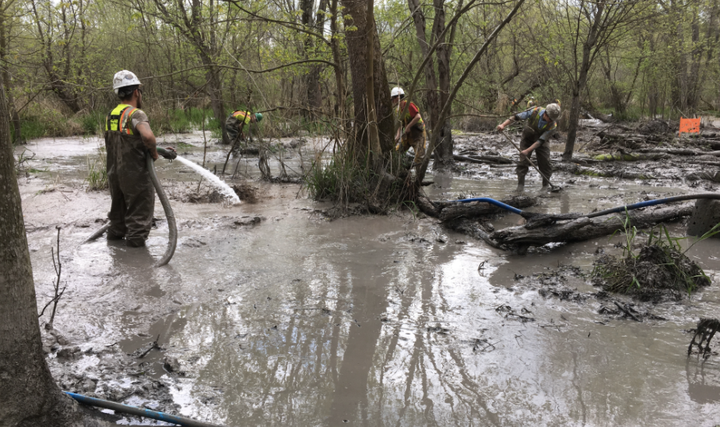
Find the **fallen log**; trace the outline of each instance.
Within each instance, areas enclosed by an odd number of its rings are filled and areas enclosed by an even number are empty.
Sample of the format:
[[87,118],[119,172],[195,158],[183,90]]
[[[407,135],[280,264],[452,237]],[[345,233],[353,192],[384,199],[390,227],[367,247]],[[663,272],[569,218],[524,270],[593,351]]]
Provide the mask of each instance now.
[[515,163],[514,161],[503,157],[497,156],[466,156],[454,154],[453,156],[454,160],[463,161],[472,163],[487,164],[511,164]]
[[618,231],[622,231],[627,227],[645,228],[664,222],[673,221],[692,214],[694,204],[681,204],[683,205],[664,206],[653,209],[640,210],[594,218],[583,217],[564,223],[559,223],[539,228],[528,229],[524,226],[509,227],[492,233],[487,237],[501,246],[512,247],[540,246],[553,242],[577,242],[612,234]]
[[553,169],[563,171],[577,175],[593,176],[598,177],[616,177],[626,179],[654,179],[654,177],[650,175],[641,173],[637,173],[624,170],[616,170],[604,171],[596,169],[584,167],[573,163],[558,162],[553,164]]
[[665,154],[681,156],[702,156],[706,155],[715,156],[720,156],[720,151],[708,151],[688,149],[680,149],[670,148],[666,149],[658,148],[643,148],[636,150],[640,153],[650,153]]
[[490,238],[488,233],[478,221],[469,220],[464,218],[461,218],[450,221],[445,225],[451,229],[466,234],[479,240],[482,240],[491,246],[500,249],[506,249],[498,243]]
[[630,153],[616,152],[618,153],[606,154],[595,155],[592,159],[605,162],[610,161],[629,161],[652,160],[658,160],[663,159],[668,157],[668,155],[664,153]]
[[468,155],[467,157],[472,158],[470,159],[486,160],[493,163],[502,164],[515,164],[517,161],[504,157],[500,156],[486,155]]
[[[440,220],[444,222],[459,218],[476,218],[481,216],[485,216],[503,211],[500,207],[484,202],[458,203],[456,202],[442,202],[442,207],[439,216]],[[516,195],[500,200],[501,202],[516,208],[524,208],[532,206],[538,202],[536,198],[523,195]],[[435,202],[435,206],[439,206],[439,202]]]

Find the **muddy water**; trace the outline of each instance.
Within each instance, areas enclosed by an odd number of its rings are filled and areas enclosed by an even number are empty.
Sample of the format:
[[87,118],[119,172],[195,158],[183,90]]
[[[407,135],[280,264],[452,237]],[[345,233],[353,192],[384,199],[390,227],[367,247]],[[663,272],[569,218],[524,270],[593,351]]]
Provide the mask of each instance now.
[[[93,378],[97,385],[83,392],[101,397],[120,396],[126,403],[159,405],[133,386],[141,375],[164,384],[183,415],[233,426],[278,425],[667,425],[715,425],[720,423],[720,365],[716,354],[703,364],[685,355],[698,317],[719,317],[720,297],[717,281],[720,270],[720,240],[699,242],[688,253],[715,279],[712,287],[685,301],[646,307],[662,319],[639,323],[598,314],[602,302],[592,298],[577,302],[540,297],[538,272],[557,277],[559,284],[586,294],[597,291],[580,277],[556,275],[553,270],[568,264],[589,272],[597,252],[618,253],[619,236],[535,251],[525,256],[511,256],[444,229],[436,221],[404,214],[328,220],[318,211],[329,207],[297,196],[298,186],[252,183],[262,195],[258,204],[233,205],[172,203],[180,226],[178,248],[169,266],[154,270],[152,263],[164,252],[168,227],[161,221],[143,250],[101,240],[80,246],[109,206],[109,196],[82,191],[82,168],[94,144],[72,139],[53,142],[68,152],[61,159],[53,149],[33,161],[45,163],[47,172],[34,172],[20,182],[39,299],[47,298],[54,275],[49,254],[58,223],[62,228],[63,279],[69,287],[55,326],[83,353],[69,362],[51,355],[52,372],[70,371],[76,376]],[[586,212],[653,197],[690,191],[662,183],[657,185],[591,178],[564,185],[564,192],[542,196],[536,212]],[[439,175],[428,191],[437,199],[476,195],[503,196],[515,183],[510,173],[490,171],[483,180]],[[173,186],[198,182],[196,177],[179,171],[178,165],[159,163],[159,178]],[[169,372],[162,365],[167,356],[178,359],[180,372]],[[127,356],[127,364],[103,364],[112,352]],[[519,222],[516,216],[506,216],[493,222],[497,228]],[[192,160],[203,159],[200,148],[186,147]],[[214,149],[211,158],[223,159],[222,151]],[[683,232],[680,225],[670,228],[676,236]],[[54,191],[39,192],[52,183]],[[156,338],[160,349],[149,349]]]

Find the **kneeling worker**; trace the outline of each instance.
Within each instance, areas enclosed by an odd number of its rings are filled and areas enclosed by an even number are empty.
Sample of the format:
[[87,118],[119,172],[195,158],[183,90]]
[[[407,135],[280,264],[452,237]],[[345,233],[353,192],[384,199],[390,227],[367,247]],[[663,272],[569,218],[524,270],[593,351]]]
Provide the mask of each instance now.
[[263,119],[263,115],[260,113],[253,114],[248,111],[242,110],[236,110],[227,117],[225,124],[226,130],[231,144],[233,144],[239,139],[244,141],[245,139],[244,127],[249,124],[259,122]]
[[113,89],[120,99],[120,104],[107,116],[104,135],[107,155],[107,171],[108,183],[111,196],[111,207],[108,217],[111,225],[107,231],[107,240],[115,240],[126,239],[126,245],[132,247],[144,246],[152,225],[155,189],[152,184],[146,160],[147,155],[152,156],[153,160],[157,160],[156,138],[150,127],[147,116],[142,110],[142,90],[140,81],[134,73],[124,70],[115,74],[113,81]]
[[503,131],[506,126],[516,120],[527,120],[522,135],[520,146],[521,151],[520,160],[516,169],[518,177],[518,192],[523,191],[526,176],[530,163],[530,156],[536,150],[538,167],[542,176],[542,189],[548,189],[550,184],[549,180],[552,174],[552,167],[550,161],[550,150],[548,141],[557,127],[556,119],[560,116],[560,106],[552,102],[545,107],[535,107],[514,115],[496,127],[498,131]]
[[402,100],[405,96],[403,89],[399,87],[394,87],[391,91],[392,106],[395,107],[397,115],[404,114],[400,121],[402,125],[398,128],[395,139],[396,145],[396,150],[406,152],[410,146],[414,148],[415,154],[413,162],[413,166],[417,167],[422,163],[425,153],[426,135],[424,123],[421,115],[417,106],[412,102],[406,107],[408,101]]

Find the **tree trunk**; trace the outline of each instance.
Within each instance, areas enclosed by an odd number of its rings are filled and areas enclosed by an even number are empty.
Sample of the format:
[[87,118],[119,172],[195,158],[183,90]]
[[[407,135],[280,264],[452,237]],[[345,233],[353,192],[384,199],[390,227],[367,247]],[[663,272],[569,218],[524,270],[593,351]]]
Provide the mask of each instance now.
[[[438,122],[442,108],[447,100],[450,89],[450,73],[449,60],[451,51],[452,35],[448,44],[443,43],[445,26],[445,19],[444,2],[440,0],[434,0],[435,15],[431,34],[433,44],[440,38],[442,44],[436,48],[436,53],[439,82],[435,72],[435,63],[432,59],[427,61],[424,69],[426,86],[425,103],[429,116],[426,125],[428,129],[439,129],[441,137],[434,151],[435,159],[433,167],[437,169],[452,165],[454,161],[453,156],[453,145],[451,133],[451,126],[447,121],[439,126]],[[408,0],[408,5],[414,21],[417,39],[424,58],[430,53],[425,31],[426,21],[419,0]],[[457,7],[462,9],[462,1]]]
[[0,190],[4,196],[0,201],[0,272],[0,359],[0,378],[2,382],[0,389],[0,426],[58,426],[71,425],[74,403],[59,390],[50,373],[43,355],[32,270],[22,212],[20,196],[15,173],[15,166],[9,132],[8,113],[4,91],[4,87],[0,87]]
[[354,25],[358,30],[346,31],[346,37],[352,82],[354,110],[353,138],[355,154],[362,156],[370,147],[368,127],[369,119],[367,108],[367,67],[370,60],[368,56],[368,37],[372,37],[373,49],[373,70],[374,94],[376,98],[374,103],[377,116],[379,143],[383,153],[389,152],[394,147],[394,121],[389,87],[387,81],[384,63],[381,56],[381,49],[374,23],[367,23],[367,2],[362,0],[341,0],[346,13],[351,19],[346,21],[347,26]]
[[206,77],[208,81],[208,93],[210,97],[212,110],[221,130],[221,136],[223,144],[229,144],[230,142],[224,125],[225,117],[225,109],[223,99],[222,83],[219,70],[213,66],[212,60],[207,55],[203,55],[203,64],[209,68],[207,68]]
[[605,11],[603,3],[597,3],[597,9],[593,17],[594,20],[587,37],[583,44],[582,62],[580,67],[578,79],[574,83],[573,91],[572,108],[569,119],[568,134],[564,152],[562,158],[563,161],[568,162],[572,160],[578,125],[580,105],[580,96],[587,84],[588,75],[591,64],[591,56],[593,47],[597,44],[598,28],[605,17],[604,12]]
[[[436,55],[438,60],[439,94],[439,105],[444,106],[448,100],[451,87],[451,81],[450,58],[456,23],[451,24],[452,30],[447,43],[445,43],[446,36],[441,35],[445,29],[445,21],[444,0],[434,0],[436,14],[433,29],[433,38],[441,41],[437,49]],[[433,124],[433,130],[440,133],[438,141],[434,151],[435,156],[434,169],[442,169],[454,165],[453,152],[452,127],[448,120],[443,120],[443,123],[437,123],[438,127]],[[449,117],[452,113],[452,103],[449,104],[447,113],[444,117]],[[462,1],[460,1],[458,7],[462,8]],[[438,108],[438,115],[439,117],[441,108]]]

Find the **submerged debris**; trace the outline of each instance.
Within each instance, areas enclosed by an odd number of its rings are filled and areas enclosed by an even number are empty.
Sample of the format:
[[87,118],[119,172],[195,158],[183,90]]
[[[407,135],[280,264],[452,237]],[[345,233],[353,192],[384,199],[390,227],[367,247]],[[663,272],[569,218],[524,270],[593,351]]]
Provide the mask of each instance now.
[[233,185],[232,188],[234,191],[242,201],[247,203],[254,204],[258,202],[257,195],[257,188],[252,186],[248,184],[243,183],[241,184]]
[[[698,323],[692,340],[688,348],[688,356],[692,354],[693,344],[697,345],[699,354],[706,358],[711,354],[710,343],[716,332],[720,331],[720,320],[716,319],[701,319]],[[697,343],[696,340],[697,337],[701,338]],[[703,343],[705,343],[705,347],[703,347]]]
[[635,255],[631,253],[624,258],[618,259],[613,256],[603,256],[596,261],[593,273],[595,284],[603,287],[606,291],[630,295],[642,301],[650,301],[657,302],[670,298],[678,301],[684,295],[710,284],[710,280],[699,266],[674,247],[655,244],[643,246],[639,254]]

